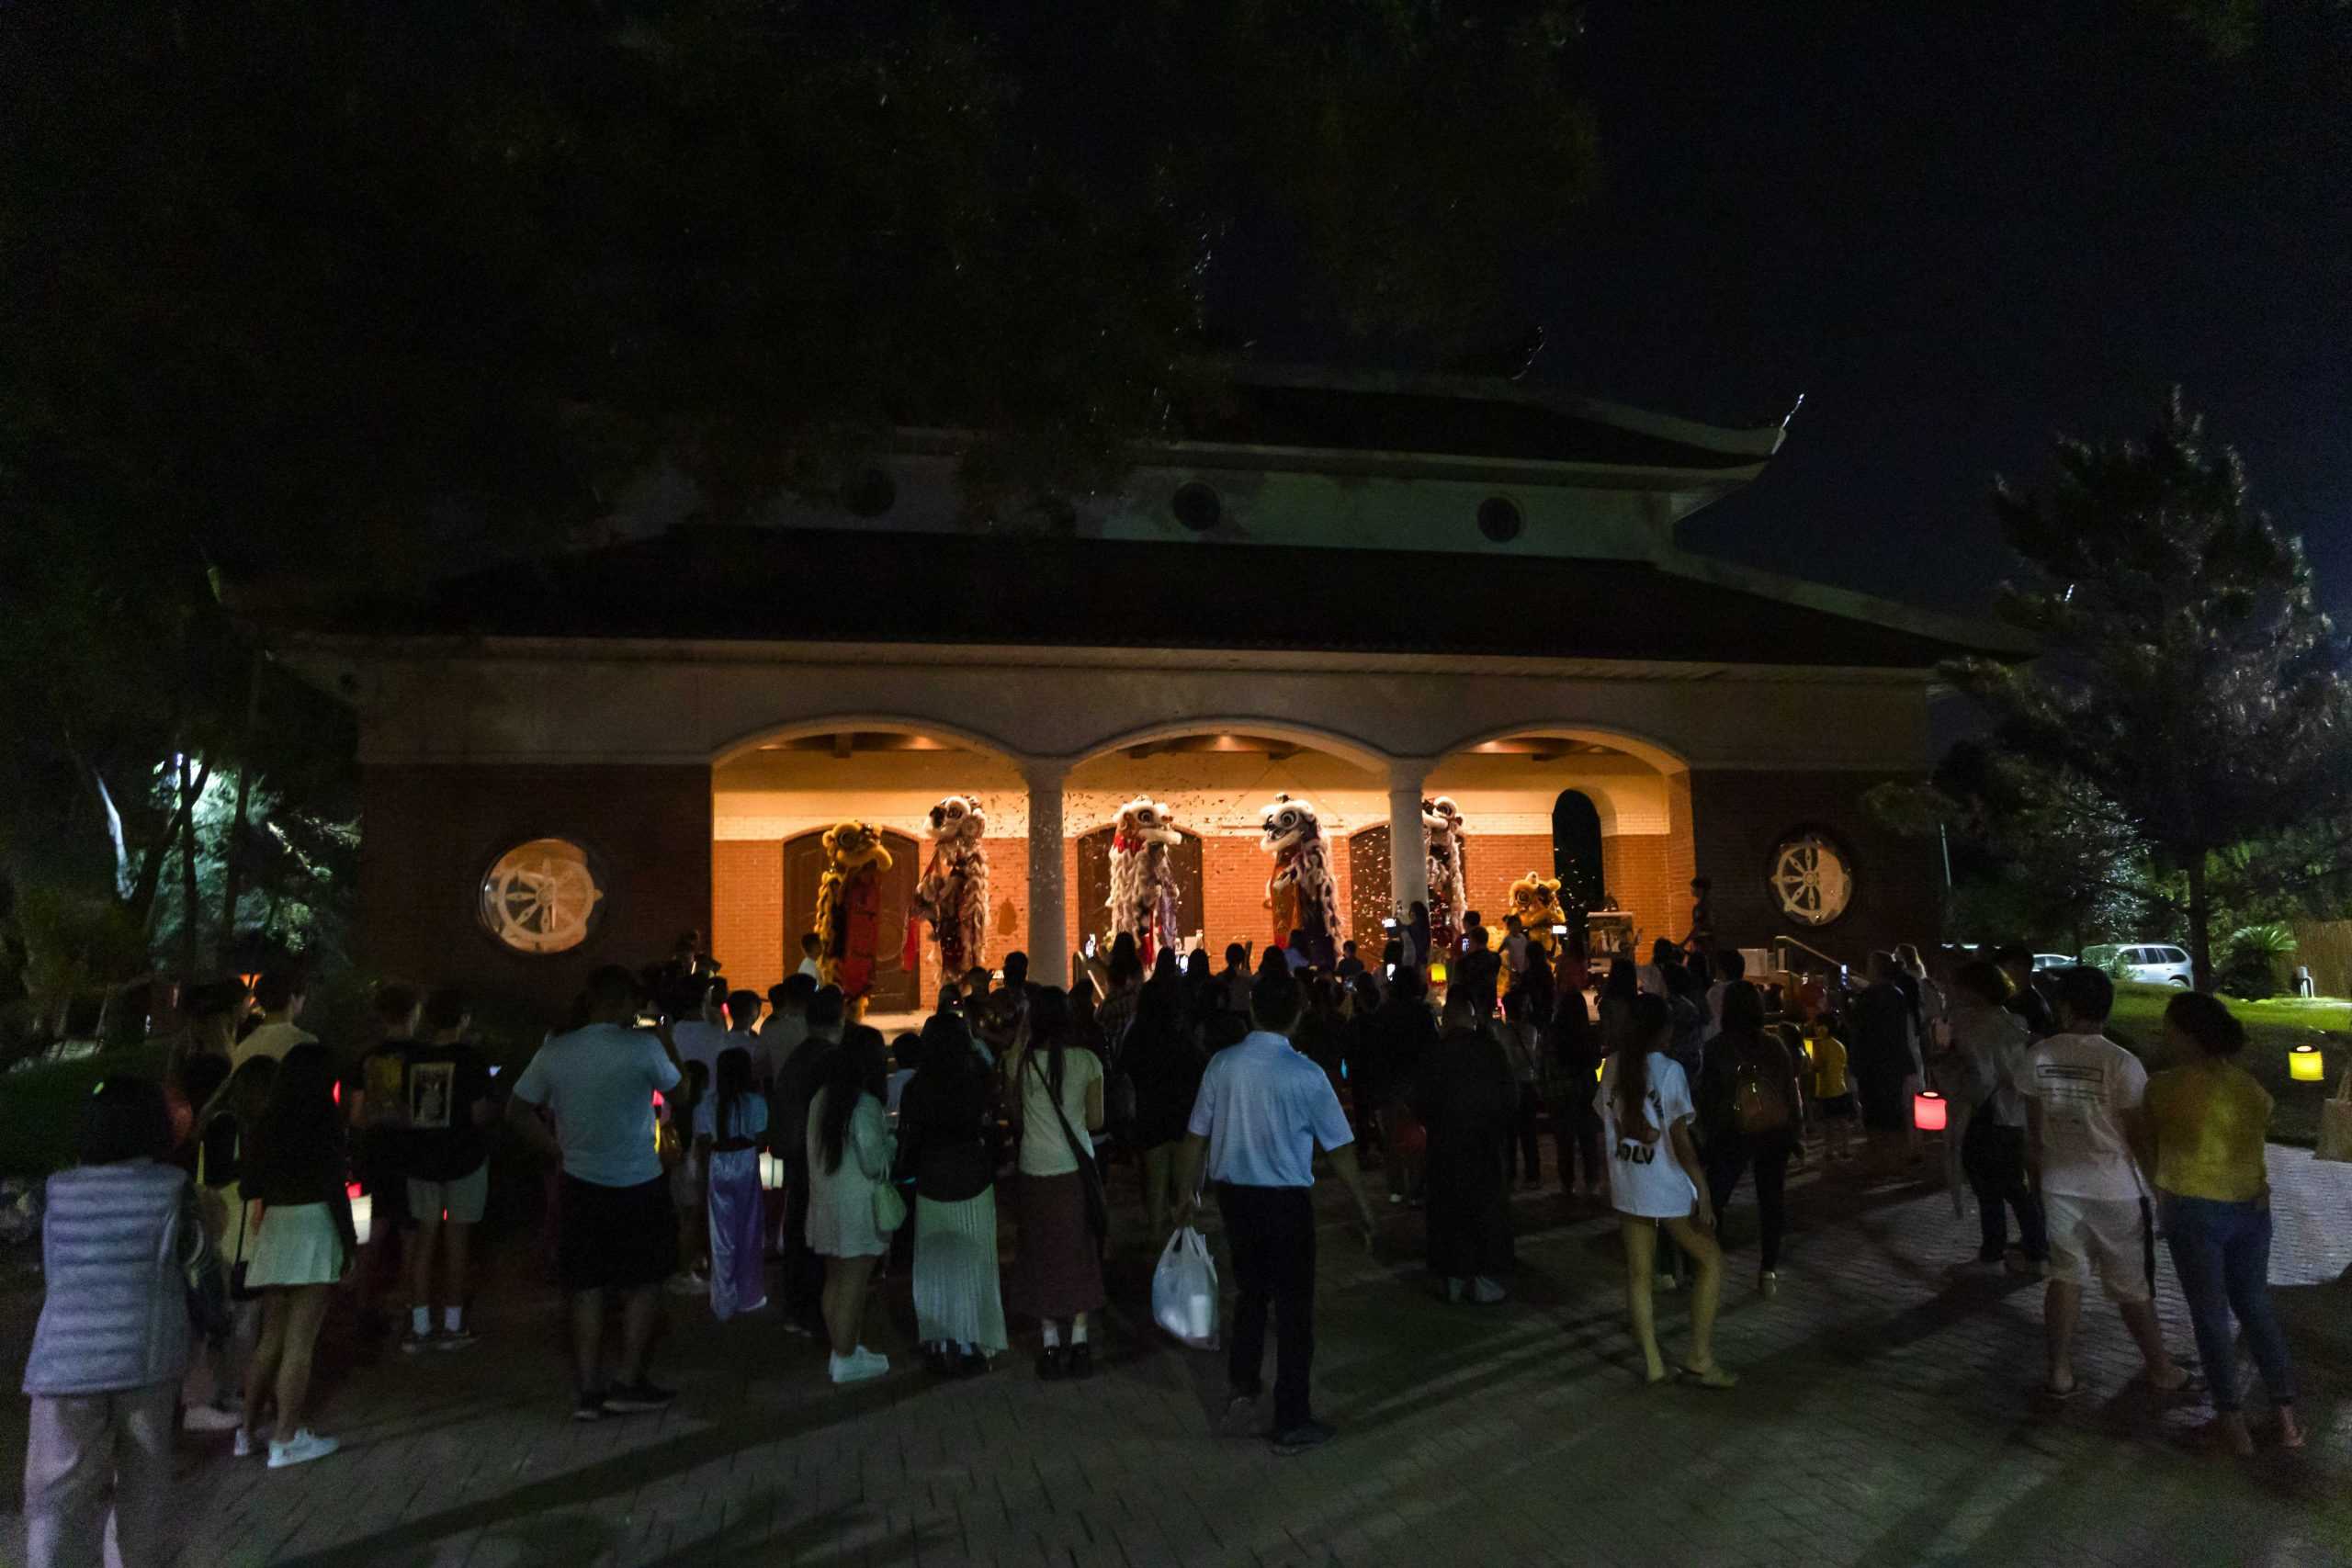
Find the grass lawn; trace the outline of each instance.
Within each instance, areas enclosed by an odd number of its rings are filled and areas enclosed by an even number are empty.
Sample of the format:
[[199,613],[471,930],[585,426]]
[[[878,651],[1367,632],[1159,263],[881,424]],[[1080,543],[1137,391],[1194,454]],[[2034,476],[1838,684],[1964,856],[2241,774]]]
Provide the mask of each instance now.
[[[2283,998],[2256,1003],[2223,998],[2246,1028],[2249,1041],[2240,1061],[2278,1100],[2271,1130],[2274,1140],[2308,1145],[2316,1141],[2320,1100],[2332,1093],[2342,1072],[2352,1064],[2352,1001]],[[2162,1020],[2163,1009],[2178,991],[2172,987],[2120,982],[2109,1023],[2113,1036],[2137,1053],[2152,1071],[2175,1064],[2166,1057]],[[2289,1079],[2288,1055],[2292,1046],[2308,1042],[2322,1045],[2327,1072],[2324,1083],[2297,1083]]]

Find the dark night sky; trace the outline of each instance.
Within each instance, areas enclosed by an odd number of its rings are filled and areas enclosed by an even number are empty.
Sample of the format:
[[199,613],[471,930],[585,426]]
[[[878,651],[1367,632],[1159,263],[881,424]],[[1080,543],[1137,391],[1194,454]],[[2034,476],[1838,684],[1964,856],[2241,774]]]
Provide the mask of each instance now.
[[1728,424],[1767,423],[1807,397],[1781,456],[1759,484],[1684,525],[1690,547],[1940,608],[1981,605],[2005,560],[1984,499],[1991,473],[2038,477],[2053,431],[2104,437],[2144,433],[2174,380],[2247,459],[2258,502],[2305,539],[2331,612],[2352,623],[2352,13],[2274,25],[2249,57],[2217,61],[2143,0],[2043,6],[1815,3],[1781,7],[1671,0],[1596,0],[1588,35],[1609,180],[1587,243],[1544,279],[1530,308],[1550,334],[1536,378]]

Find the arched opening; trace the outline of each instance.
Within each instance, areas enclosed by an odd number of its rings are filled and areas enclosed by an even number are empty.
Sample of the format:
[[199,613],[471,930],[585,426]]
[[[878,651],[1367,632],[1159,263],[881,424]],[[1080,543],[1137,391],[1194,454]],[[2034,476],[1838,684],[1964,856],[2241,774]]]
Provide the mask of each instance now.
[[[1284,939],[1295,922],[1337,944],[1359,937],[1351,916],[1351,834],[1386,820],[1385,774],[1375,753],[1348,739],[1283,724],[1239,719],[1175,722],[1125,734],[1071,767],[1063,792],[1073,942],[1110,930],[1106,871],[1110,830],[1130,802],[1148,799],[1183,835],[1170,858],[1180,910],[1175,946],[1205,948],[1216,963],[1227,943],[1246,943],[1254,953]],[[1269,892],[1278,859],[1266,846],[1263,811],[1280,796],[1298,809],[1299,840],[1284,852],[1318,859],[1329,884],[1302,908],[1288,886]]]
[[1430,802],[1449,802],[1460,821],[1461,909],[1479,912],[1492,928],[1512,908],[1511,886],[1532,875],[1559,879],[1559,903],[1596,952],[1620,952],[1663,935],[1679,936],[1688,899],[1682,894],[1695,865],[1688,772],[1673,754],[1644,738],[1562,723],[1482,736],[1437,761],[1424,786]]
[[[1011,950],[1027,945],[1027,788],[1017,765],[984,738],[943,727],[882,716],[858,715],[800,722],[743,738],[722,750],[712,770],[713,850],[709,945],[731,984],[762,991],[798,968],[802,936],[813,931],[823,830],[850,820],[879,829],[894,863],[883,879],[870,1007],[876,1014],[914,1013],[926,1008],[943,980],[940,944],[912,908],[915,886],[932,858],[930,811],[950,795],[977,800],[986,823],[980,840],[987,870],[985,933],[978,961],[994,968]],[[916,964],[904,964],[910,921],[915,926]]]
[[1566,789],[1555,798],[1552,815],[1553,873],[1561,882],[1560,900],[1573,920],[1580,920],[1587,911],[1607,907],[1604,861],[1600,815],[1591,798],[1579,789]]

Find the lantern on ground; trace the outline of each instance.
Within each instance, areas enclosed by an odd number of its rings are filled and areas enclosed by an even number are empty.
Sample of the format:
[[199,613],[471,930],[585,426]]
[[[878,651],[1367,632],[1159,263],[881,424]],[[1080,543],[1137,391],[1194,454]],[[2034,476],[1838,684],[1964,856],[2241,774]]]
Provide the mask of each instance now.
[[760,1186],[764,1190],[772,1191],[780,1190],[784,1184],[783,1162],[779,1156],[771,1152],[762,1151],[759,1156],[759,1168]]
[[1442,985],[1446,983],[1448,972],[1446,964],[1441,960],[1433,960],[1429,966],[1428,980],[1431,985]]
[[1914,1124],[1920,1131],[1938,1132],[1944,1131],[1948,1123],[1948,1103],[1943,1097],[1932,1090],[1923,1090],[1914,1098]]
[[346,1191],[352,1213],[356,1241],[363,1248],[369,1244],[372,1232],[372,1197],[362,1190],[358,1183],[347,1184]]
[[2300,1082],[2324,1082],[2324,1055],[2316,1044],[2305,1043],[2293,1047],[2290,1054],[2290,1076],[2292,1080]]

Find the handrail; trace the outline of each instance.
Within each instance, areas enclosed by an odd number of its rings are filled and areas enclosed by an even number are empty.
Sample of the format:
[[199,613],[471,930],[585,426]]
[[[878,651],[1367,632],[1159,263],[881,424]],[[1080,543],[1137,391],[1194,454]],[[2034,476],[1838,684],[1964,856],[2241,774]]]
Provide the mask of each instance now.
[[1775,934],[1770,941],[1775,948],[1794,947],[1837,967],[1841,973],[1846,972],[1849,966],[1843,961],[1787,934]]

